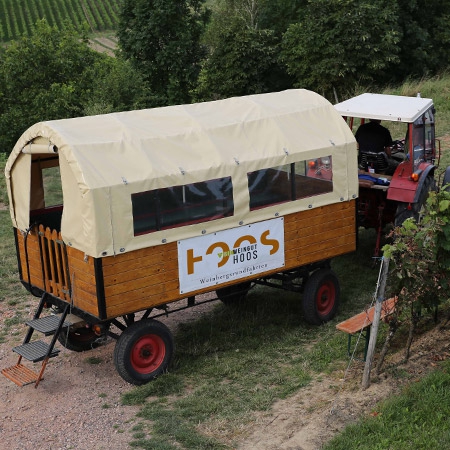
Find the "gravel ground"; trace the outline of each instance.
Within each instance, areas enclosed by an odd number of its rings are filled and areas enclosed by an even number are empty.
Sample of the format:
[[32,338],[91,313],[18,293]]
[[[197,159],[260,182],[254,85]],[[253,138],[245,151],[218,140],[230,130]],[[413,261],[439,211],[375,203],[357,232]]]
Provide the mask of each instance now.
[[[121,404],[121,395],[134,388],[119,376],[114,367],[113,356],[115,342],[112,340],[105,345],[87,352],[80,353],[72,352],[57,344],[61,351],[59,355],[49,361],[43,379],[36,389],[33,384],[21,388],[0,374],[0,415],[3,419],[0,423],[1,449],[16,450],[61,450],[65,449],[88,450],[120,450],[130,448],[129,444],[133,439],[133,428],[139,421],[136,415],[140,408],[136,406],[125,406]],[[0,369],[16,365],[17,355],[11,350],[13,346],[20,344],[26,332],[25,325],[17,325],[11,332],[6,341],[0,344]],[[185,322],[194,320],[213,307],[215,302],[202,305],[158,319],[165,323],[174,333],[179,320]],[[0,327],[6,318],[14,316],[14,311],[1,304],[0,311]],[[23,364],[35,371],[40,369],[40,363],[35,364],[25,361]]]
[[[19,387],[4,377],[0,377],[0,393],[2,400],[0,404],[0,416],[4,419],[0,422],[1,448],[13,450],[45,450],[74,449],[81,450],[122,449],[129,448],[128,443],[132,440],[131,429],[136,422],[137,407],[123,406],[120,401],[120,395],[132,388],[115,371],[112,359],[113,343],[86,353],[73,353],[63,348],[59,356],[50,360],[43,378],[37,389],[32,385]],[[14,365],[18,357],[3,343],[0,352],[0,362],[2,368]],[[99,358],[100,362],[96,365],[88,362],[91,357]],[[34,364],[24,363],[32,369]]]

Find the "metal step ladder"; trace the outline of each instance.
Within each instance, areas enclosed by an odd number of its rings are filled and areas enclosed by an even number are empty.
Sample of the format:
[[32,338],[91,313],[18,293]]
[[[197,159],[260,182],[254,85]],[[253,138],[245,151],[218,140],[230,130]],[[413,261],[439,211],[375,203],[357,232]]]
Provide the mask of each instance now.
[[[22,345],[14,347],[12,350],[19,355],[17,364],[1,371],[3,375],[21,387],[28,384],[35,383],[36,389],[43,377],[44,372],[49,359],[59,354],[59,349],[54,348],[60,332],[71,325],[66,319],[70,306],[68,303],[60,314],[41,317],[42,312],[46,301],[47,294],[43,293],[38,308],[32,320],[25,322],[29,328]],[[42,361],[41,369],[38,374],[21,363],[23,358],[34,363]],[[45,336],[52,336],[50,343],[39,340],[31,341],[34,331],[40,332]]]

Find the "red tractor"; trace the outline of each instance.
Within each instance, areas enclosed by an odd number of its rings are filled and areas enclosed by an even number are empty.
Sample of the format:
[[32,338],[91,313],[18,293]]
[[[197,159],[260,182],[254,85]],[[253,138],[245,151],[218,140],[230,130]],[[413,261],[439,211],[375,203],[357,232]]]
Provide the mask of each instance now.
[[[369,120],[390,122],[389,126],[395,134],[402,133],[399,139],[392,142],[389,150],[389,157],[384,150],[379,152],[358,148],[359,180],[358,225],[365,228],[376,228],[377,234],[375,256],[379,256],[382,231],[387,224],[401,225],[408,217],[419,218],[420,211],[430,191],[436,189],[434,175],[440,156],[440,144],[435,138],[435,109],[432,100],[427,98],[377,94],[366,93],[337,104],[335,108],[344,117],[353,132]],[[444,184],[450,181],[450,168],[448,168],[444,180]]]

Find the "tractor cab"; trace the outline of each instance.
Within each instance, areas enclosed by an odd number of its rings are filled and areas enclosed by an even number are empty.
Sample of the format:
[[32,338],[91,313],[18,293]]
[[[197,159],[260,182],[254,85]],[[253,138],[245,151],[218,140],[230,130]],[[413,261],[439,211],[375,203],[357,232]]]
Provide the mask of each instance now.
[[[424,168],[423,164],[434,166],[437,153],[435,135],[435,110],[432,99],[418,97],[411,97],[366,93],[337,104],[335,107],[346,120],[352,131],[357,132],[358,128],[369,120],[376,120],[380,121],[389,128],[394,139],[391,145],[391,157],[399,163],[395,173],[403,178],[409,178],[413,181],[417,182]],[[373,157],[369,152],[360,152],[358,158],[361,170],[369,171]],[[369,172],[383,173],[383,165],[380,161],[385,160],[385,155],[374,158],[379,162],[373,166],[374,170]]]
[[377,242],[375,250],[375,256],[379,255],[381,234],[386,224],[400,225],[409,217],[419,218],[419,213],[431,189],[435,189],[434,171],[440,156],[440,147],[436,145],[435,132],[435,110],[432,99],[427,98],[377,94],[366,93],[334,105],[357,137],[359,128],[369,121],[376,122],[388,129],[392,138],[389,146],[382,148],[358,148],[359,201],[358,212],[359,225],[365,228],[375,228],[377,232]]

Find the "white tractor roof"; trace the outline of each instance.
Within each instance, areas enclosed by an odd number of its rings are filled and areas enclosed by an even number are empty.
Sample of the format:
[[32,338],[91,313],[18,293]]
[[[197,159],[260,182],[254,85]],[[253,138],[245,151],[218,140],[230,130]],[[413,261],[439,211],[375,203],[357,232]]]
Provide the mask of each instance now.
[[342,116],[370,119],[377,119],[385,121],[392,121],[409,123],[413,122],[433,105],[432,99],[417,97],[412,97],[391,95],[366,93],[334,105],[336,109]]

